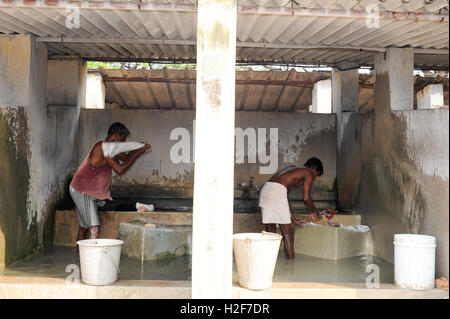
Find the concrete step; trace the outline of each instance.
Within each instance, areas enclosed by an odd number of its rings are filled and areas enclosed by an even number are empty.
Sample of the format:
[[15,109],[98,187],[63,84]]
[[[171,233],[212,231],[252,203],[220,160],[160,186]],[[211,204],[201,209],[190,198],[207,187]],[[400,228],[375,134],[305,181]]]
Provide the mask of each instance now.
[[[110,286],[89,286],[82,283],[66,284],[65,279],[57,278],[15,277],[0,277],[0,299],[32,299],[36,298],[41,299],[112,299],[116,298],[151,299],[184,299],[191,298],[191,283],[187,281],[163,281],[141,280],[119,280]],[[380,288],[368,288],[363,284],[341,283],[283,282],[274,282],[272,288],[259,291],[255,291],[243,288],[234,281],[232,291],[232,298],[239,299],[349,299],[449,299],[449,292],[439,289],[423,291],[396,288],[393,284],[380,284]]]

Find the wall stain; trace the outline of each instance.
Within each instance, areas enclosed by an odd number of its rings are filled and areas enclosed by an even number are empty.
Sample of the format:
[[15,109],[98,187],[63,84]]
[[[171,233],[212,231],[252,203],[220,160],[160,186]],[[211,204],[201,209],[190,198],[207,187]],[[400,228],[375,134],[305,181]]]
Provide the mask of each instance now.
[[220,80],[203,80],[202,83],[202,87],[207,96],[208,102],[213,108],[219,108],[222,104],[220,99],[221,89],[221,85]]
[[[3,233],[5,249],[4,256],[6,264],[10,263],[23,257],[33,252],[38,246],[38,231],[36,218],[28,222],[28,213],[29,208],[28,197],[30,178],[30,169],[29,162],[30,156],[29,133],[27,115],[24,107],[0,107],[0,179],[2,182],[0,184],[0,228]],[[30,224],[29,228],[26,227]]]

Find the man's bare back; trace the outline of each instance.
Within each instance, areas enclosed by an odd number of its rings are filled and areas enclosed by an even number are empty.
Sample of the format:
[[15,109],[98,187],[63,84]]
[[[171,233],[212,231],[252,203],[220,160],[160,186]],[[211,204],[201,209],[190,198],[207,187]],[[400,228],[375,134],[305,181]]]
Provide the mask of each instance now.
[[[278,176],[276,174],[268,181],[278,183],[286,187],[289,191],[291,188],[302,187],[302,192],[303,200],[312,213],[312,219],[315,220],[320,219],[320,215],[314,205],[311,197],[311,193],[312,185],[316,178],[319,174],[316,170],[306,167],[300,167]],[[297,224],[301,225],[301,221],[297,223],[298,220],[294,219],[293,222]]]

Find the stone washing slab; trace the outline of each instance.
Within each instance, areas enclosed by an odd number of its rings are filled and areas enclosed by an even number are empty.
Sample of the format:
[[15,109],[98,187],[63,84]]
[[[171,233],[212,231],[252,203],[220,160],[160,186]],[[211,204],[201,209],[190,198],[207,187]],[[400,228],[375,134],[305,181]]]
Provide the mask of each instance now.
[[294,250],[296,254],[301,254],[309,256],[333,260],[337,260],[367,254],[372,254],[371,236],[371,232],[361,232],[338,227],[332,227],[313,224],[308,224],[303,227],[295,227],[294,246]]
[[144,261],[148,260],[152,260],[175,256],[181,256],[186,254],[190,255],[192,247],[192,226],[168,226],[153,228],[149,228],[145,227],[141,224],[125,223],[119,223],[119,239],[124,241],[122,248],[122,254],[130,257],[134,257]]

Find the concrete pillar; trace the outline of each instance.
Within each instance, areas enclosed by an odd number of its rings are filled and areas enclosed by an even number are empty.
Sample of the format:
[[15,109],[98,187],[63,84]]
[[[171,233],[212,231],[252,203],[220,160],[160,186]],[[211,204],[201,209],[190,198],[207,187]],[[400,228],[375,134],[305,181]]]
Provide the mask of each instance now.
[[310,111],[313,113],[323,113],[330,114],[332,110],[332,105],[331,80],[322,80],[315,83],[312,93],[312,105]]
[[234,159],[235,97],[235,69],[237,0],[198,0],[197,41],[197,60],[195,162],[193,212],[192,290],[192,298],[232,298],[232,267],[233,257],[232,253],[233,215]]
[[417,93],[417,109],[427,109],[438,108],[444,105],[444,97],[443,84],[432,84],[425,86],[423,90],[422,90]]
[[50,137],[49,133],[52,129],[47,120],[47,110],[45,106],[45,90],[47,63],[47,50],[45,45],[36,42],[34,37],[30,35],[0,35],[0,189],[0,227],[0,264],[7,263],[31,253],[42,243],[45,220],[44,211],[49,203],[48,199],[53,191],[48,185],[55,172],[51,159],[55,157],[55,153],[49,154],[45,159],[44,154],[54,142]]
[[375,108],[380,107],[389,107],[391,111],[400,110],[413,110],[414,100],[414,56],[412,48],[388,48],[385,53],[378,53],[374,58],[375,79],[374,96],[374,102]]
[[30,99],[35,87],[39,87],[43,82],[45,85],[45,68],[43,73],[39,75],[39,82],[35,83],[31,81],[31,77],[36,73],[35,70],[39,70],[40,64],[33,65],[41,51],[46,55],[47,53],[44,44],[36,44],[30,35],[0,35],[0,105],[13,107],[18,106],[27,106],[34,101]]
[[356,69],[342,71],[337,68],[333,68],[332,73],[332,109],[333,113],[348,112],[357,112],[359,109],[359,75],[357,67]]
[[88,109],[105,109],[105,87],[102,76],[100,72],[88,72],[87,76],[86,97],[85,107]]
[[80,95],[80,89],[83,84],[85,85],[86,69],[85,64],[79,57],[72,57],[68,58],[54,59],[48,60],[47,70],[46,93],[46,104],[49,106],[69,106],[74,107],[85,104],[85,97]]

